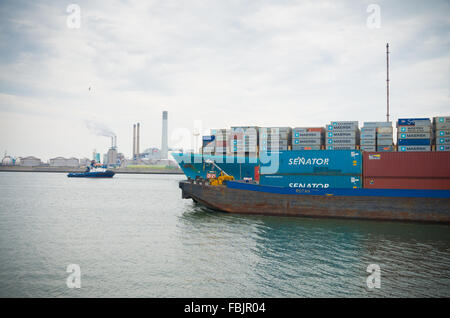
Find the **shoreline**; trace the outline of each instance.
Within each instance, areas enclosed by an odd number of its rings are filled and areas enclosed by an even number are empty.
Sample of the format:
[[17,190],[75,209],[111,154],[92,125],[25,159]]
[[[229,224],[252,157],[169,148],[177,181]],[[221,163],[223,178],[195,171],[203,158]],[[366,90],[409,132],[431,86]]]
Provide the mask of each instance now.
[[[0,166],[0,172],[46,172],[63,173],[80,172],[84,172],[86,168],[70,167],[36,167],[14,166]],[[114,169],[110,169],[117,174],[166,174],[183,175],[184,173],[179,169],[144,169],[132,168],[134,169],[126,168],[118,168]]]

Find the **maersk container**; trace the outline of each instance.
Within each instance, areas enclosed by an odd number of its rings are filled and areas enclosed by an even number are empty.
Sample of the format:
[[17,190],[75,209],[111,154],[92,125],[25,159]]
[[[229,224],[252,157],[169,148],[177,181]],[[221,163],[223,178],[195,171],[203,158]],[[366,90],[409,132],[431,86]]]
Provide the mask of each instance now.
[[362,166],[361,151],[357,150],[344,150],[336,151],[320,150],[298,151],[284,151],[277,153],[273,153],[269,156],[260,158],[261,164],[261,174],[320,174],[337,175],[344,174],[359,175],[362,171]]
[[439,145],[437,146],[436,147],[436,151],[450,151],[450,145]]
[[437,130],[436,133],[436,137],[450,137],[450,130]]
[[429,139],[431,138],[431,134],[428,132],[424,132],[422,133],[399,133],[398,136],[399,138],[404,139]]
[[294,132],[292,135],[293,138],[321,138],[323,134],[321,133],[323,132]]
[[440,152],[418,152],[414,153],[390,152],[384,153],[364,153],[363,168],[363,174],[367,177],[385,177],[390,178],[401,177],[420,178],[424,177],[435,178],[450,178],[450,153]]
[[260,140],[260,145],[277,145],[277,144],[281,146],[281,145],[286,146],[289,144],[288,140],[281,139],[279,140]]
[[356,131],[330,131],[328,132],[327,133],[327,137],[330,138],[355,138],[356,136]]
[[318,189],[351,188],[361,188],[361,176],[357,175],[353,176],[335,176],[313,175],[260,175],[260,184],[263,185],[290,188],[313,189],[313,188]]
[[360,142],[361,146],[364,145],[371,146],[375,146],[376,144],[376,140],[374,139],[361,139]]
[[292,142],[293,145],[321,145],[322,143],[322,139],[293,139]]
[[398,151],[401,152],[427,152],[431,151],[431,146],[398,146]]
[[356,145],[354,144],[352,145],[327,145],[326,148],[328,150],[352,150],[356,149]]
[[433,124],[436,130],[437,129],[450,129],[450,116],[446,116],[448,117],[434,117],[433,120]]
[[428,146],[431,144],[431,140],[429,139],[398,139],[397,143],[398,143],[399,146]]
[[398,119],[397,124],[399,126],[430,126],[431,124],[430,118],[405,118],[403,119]]
[[288,146],[281,146],[281,145],[277,147],[268,145],[263,145],[261,146],[260,147],[260,151],[275,151],[282,150],[280,151],[287,150],[288,150]]
[[321,146],[315,145],[292,145],[292,150],[320,150],[321,148]]
[[326,140],[326,144],[331,145],[342,145],[340,144],[351,145],[356,144],[356,139],[354,138],[327,138]]
[[348,131],[356,131],[358,130],[358,126],[346,125],[335,126],[331,125],[327,125],[327,131]]
[[448,138],[442,137],[438,137],[440,138],[436,138],[436,144],[439,145],[450,145],[450,137]]
[[429,134],[432,130],[432,127],[430,126],[398,126],[398,132],[415,133],[424,133],[428,132]]

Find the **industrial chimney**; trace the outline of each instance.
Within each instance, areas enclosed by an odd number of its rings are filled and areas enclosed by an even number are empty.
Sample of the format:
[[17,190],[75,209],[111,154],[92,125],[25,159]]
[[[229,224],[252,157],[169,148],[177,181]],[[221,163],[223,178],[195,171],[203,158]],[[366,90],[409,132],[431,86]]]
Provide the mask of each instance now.
[[136,152],[136,154],[139,159],[140,151],[140,123],[137,123],[137,132],[136,149],[137,154]]
[[162,135],[161,154],[161,159],[168,159],[168,113],[167,111],[163,111],[162,116]]
[[132,159],[134,160],[136,157],[136,124],[134,124],[133,127],[133,150]]

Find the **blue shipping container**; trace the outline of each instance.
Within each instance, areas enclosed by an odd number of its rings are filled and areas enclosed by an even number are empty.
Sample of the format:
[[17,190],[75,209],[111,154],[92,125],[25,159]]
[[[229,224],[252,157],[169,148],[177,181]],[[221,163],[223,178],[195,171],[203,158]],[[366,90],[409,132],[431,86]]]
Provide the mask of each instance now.
[[334,176],[312,175],[260,175],[260,184],[262,185],[282,187],[289,188],[318,188],[322,189],[335,188],[361,188],[361,176]]
[[286,174],[317,174],[340,175],[345,174],[354,175],[358,175],[362,173],[362,158],[361,151],[357,150],[316,150],[300,151],[293,150],[291,151],[283,151],[270,153],[266,156],[260,156],[260,174]]
[[430,139],[398,139],[398,145],[404,146],[408,146],[410,145],[412,146],[417,145],[421,145],[425,146],[430,145]]
[[398,123],[397,121],[398,126],[421,126],[431,124],[431,122],[430,118],[406,118],[404,119],[398,119]]

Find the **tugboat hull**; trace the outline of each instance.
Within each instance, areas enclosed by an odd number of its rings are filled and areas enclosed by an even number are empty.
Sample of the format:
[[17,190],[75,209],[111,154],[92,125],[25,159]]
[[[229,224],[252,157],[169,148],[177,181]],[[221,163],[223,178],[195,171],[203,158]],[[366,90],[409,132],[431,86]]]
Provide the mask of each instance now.
[[112,171],[108,170],[107,171],[101,172],[92,172],[74,173],[70,173],[69,172],[68,177],[85,178],[111,178],[116,174]]

